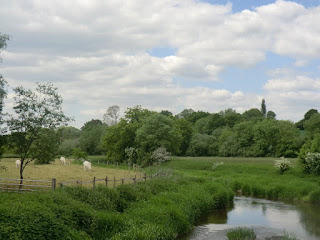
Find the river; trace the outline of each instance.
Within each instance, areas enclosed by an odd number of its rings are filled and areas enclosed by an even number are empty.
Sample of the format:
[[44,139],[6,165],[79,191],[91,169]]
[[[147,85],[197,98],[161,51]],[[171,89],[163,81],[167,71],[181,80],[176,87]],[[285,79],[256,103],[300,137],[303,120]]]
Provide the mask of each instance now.
[[257,239],[268,239],[268,237],[284,235],[284,231],[290,234],[294,234],[298,240],[320,240],[320,206],[316,205],[304,204],[295,205],[287,204],[282,202],[260,199],[244,197],[235,197],[233,207],[227,210],[223,210],[215,211],[202,218],[198,224],[190,234],[181,238],[184,240],[204,240],[209,239],[222,240],[227,239],[225,235],[228,230],[239,227],[249,227],[253,229],[257,235]]

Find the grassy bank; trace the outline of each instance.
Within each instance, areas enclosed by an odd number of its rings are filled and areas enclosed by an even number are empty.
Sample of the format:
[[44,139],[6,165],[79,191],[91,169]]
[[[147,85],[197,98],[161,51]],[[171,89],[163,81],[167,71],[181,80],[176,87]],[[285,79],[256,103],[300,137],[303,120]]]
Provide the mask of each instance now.
[[[294,166],[294,168],[280,175],[273,166],[275,158],[220,158],[216,157],[204,158],[182,158],[175,158],[171,161],[166,163],[164,167],[172,169],[186,176],[194,176],[203,177],[222,184],[228,186],[236,192],[241,192],[243,195],[270,199],[274,200],[295,201],[302,201],[316,203],[320,203],[320,180],[319,176],[303,173],[296,158],[291,160]],[[211,168],[215,162],[223,162],[224,164],[219,166],[215,169]]]
[[0,226],[0,239],[173,239],[178,235],[187,233],[202,214],[214,209],[225,208],[232,201],[233,193],[220,184],[200,178],[174,176],[169,178],[160,178],[132,185],[122,185],[115,189],[109,189],[102,186],[95,189],[77,188],[63,188],[55,191],[27,194],[18,194],[0,193],[0,199],[1,203],[0,208],[1,221]]

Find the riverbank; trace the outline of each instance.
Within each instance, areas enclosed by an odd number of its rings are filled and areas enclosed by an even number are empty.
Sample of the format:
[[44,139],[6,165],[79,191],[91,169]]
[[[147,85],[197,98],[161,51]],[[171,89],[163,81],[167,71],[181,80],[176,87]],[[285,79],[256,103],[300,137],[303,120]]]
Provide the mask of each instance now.
[[5,193],[0,194],[1,206],[0,239],[124,239],[173,239],[180,235],[188,233],[200,216],[214,209],[227,208],[233,201],[233,192],[218,183],[194,177],[183,177],[174,175],[166,178],[159,178],[131,185],[122,185],[114,189],[109,189],[104,186],[99,186],[95,189],[88,189],[79,187],[73,188],[67,187],[54,191],[25,194]]
[[[277,158],[232,158],[210,157],[199,157],[195,158],[189,157],[175,157],[171,161],[166,163],[163,167],[171,169],[185,176],[196,176],[218,182],[233,190],[235,193],[240,192],[242,195],[294,203],[301,202],[320,204],[320,180],[319,176],[304,173],[300,167],[297,159],[290,159],[294,167],[282,175],[277,172],[274,166],[274,160]],[[214,167],[216,163],[224,163],[216,167]]]

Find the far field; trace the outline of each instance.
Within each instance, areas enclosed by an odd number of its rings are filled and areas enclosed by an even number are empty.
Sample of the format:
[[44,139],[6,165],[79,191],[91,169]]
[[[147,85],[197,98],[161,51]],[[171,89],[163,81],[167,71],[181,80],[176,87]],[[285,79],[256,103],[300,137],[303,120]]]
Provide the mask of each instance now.
[[[42,165],[36,165],[32,163],[26,166],[23,176],[24,176],[24,179],[37,180],[50,180],[55,178],[57,182],[61,182],[74,181],[78,180],[81,181],[90,181],[95,177],[98,179],[106,178],[107,175],[109,179],[117,178],[115,179],[134,177],[132,170],[129,173],[128,169],[119,169],[112,167],[107,168],[107,165],[99,166],[93,166],[90,172],[87,171],[85,172],[82,164],[76,164],[76,162],[73,162],[69,165],[62,165],[58,159],[54,163]],[[8,169],[5,171],[0,171],[0,178],[10,178],[19,179],[19,169],[16,168],[15,163],[16,159],[2,159],[0,163],[1,165],[6,167]]]

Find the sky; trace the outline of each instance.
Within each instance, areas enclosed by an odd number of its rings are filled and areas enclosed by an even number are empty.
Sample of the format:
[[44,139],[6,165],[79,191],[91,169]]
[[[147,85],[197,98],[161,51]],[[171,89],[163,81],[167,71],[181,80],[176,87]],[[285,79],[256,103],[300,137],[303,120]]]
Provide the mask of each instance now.
[[139,105],[143,108],[156,111],[169,110],[175,115],[185,109],[215,113],[230,107],[240,113],[253,108],[260,109],[262,98],[266,101],[267,110],[275,112],[279,120],[299,121],[309,109],[320,109],[320,0],[293,1],[243,0],[107,0],[69,0],[65,1],[51,0],[0,0],[0,32],[11,36],[7,49],[1,52],[0,72],[8,82],[8,96],[5,103],[6,112],[14,105],[12,87],[22,86],[26,88],[35,88],[37,82],[52,82],[63,99],[63,109],[66,114],[76,120],[69,124],[79,128],[92,119],[103,119],[103,115],[110,106],[119,105],[122,115],[126,109]]

